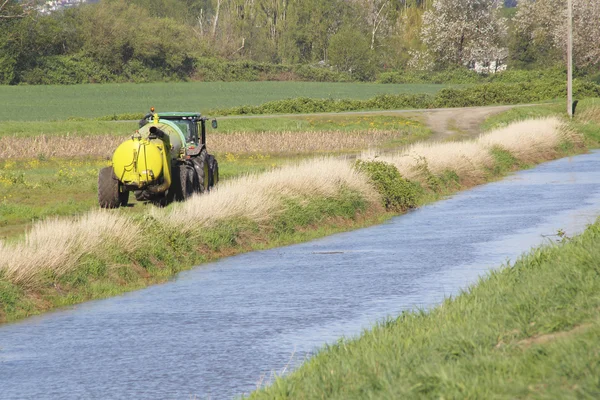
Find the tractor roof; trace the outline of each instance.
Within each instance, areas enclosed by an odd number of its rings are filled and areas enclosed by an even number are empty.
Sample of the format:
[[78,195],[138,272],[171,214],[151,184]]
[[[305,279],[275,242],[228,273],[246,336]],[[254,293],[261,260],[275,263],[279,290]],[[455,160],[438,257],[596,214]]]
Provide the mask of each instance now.
[[201,114],[197,112],[159,112],[158,114],[159,118],[172,119],[177,119],[185,117],[200,118]]

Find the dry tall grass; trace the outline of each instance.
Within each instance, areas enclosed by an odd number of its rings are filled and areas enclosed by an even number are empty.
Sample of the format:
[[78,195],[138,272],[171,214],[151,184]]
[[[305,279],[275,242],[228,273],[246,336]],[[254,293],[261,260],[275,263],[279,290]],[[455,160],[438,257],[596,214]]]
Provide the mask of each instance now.
[[576,116],[579,121],[586,123],[593,123],[600,124],[600,105],[592,105],[584,110]]
[[282,167],[263,174],[253,174],[224,182],[208,194],[195,197],[168,210],[156,209],[152,211],[155,218],[163,223],[184,231],[188,232],[200,227],[209,227],[221,220],[238,217],[246,217],[261,224],[284,210],[282,199],[287,198],[309,198],[319,196],[336,196],[343,186],[358,192],[366,199],[375,204],[379,196],[363,174],[356,171],[348,161],[331,158],[320,158]]
[[[369,130],[348,132],[341,131],[299,132],[274,132],[252,133],[241,132],[228,134],[213,134],[208,137],[208,147],[212,153],[258,154],[265,154],[274,153],[279,154],[329,152],[357,150],[380,146],[390,141],[407,137],[407,132],[402,131]],[[118,145],[127,138],[111,136],[90,136],[86,137],[66,136],[47,136],[43,135],[38,137],[0,137],[0,159],[6,159],[45,156],[46,157],[70,157],[87,156],[110,157]]]
[[44,156],[48,158],[53,157],[72,157],[87,156],[110,157],[118,145],[123,142],[124,138],[112,136],[95,136],[87,137],[65,136],[48,136],[42,135],[38,137],[0,137],[0,159],[9,159]]
[[[450,170],[456,172],[463,183],[468,185],[478,183],[482,181],[488,168],[493,165],[494,159],[490,151],[496,147],[508,151],[519,160],[526,163],[537,162],[550,159],[556,155],[556,150],[560,143],[566,140],[576,143],[581,141],[580,137],[569,129],[556,117],[518,122],[482,135],[477,139],[463,142],[445,143],[416,144],[394,155],[386,155],[378,156],[379,160],[388,162],[396,166],[402,175],[409,179],[423,182],[428,177],[428,172],[438,175]],[[370,153],[362,155],[362,159],[371,159],[376,155]]]
[[0,240],[0,275],[14,283],[26,286],[35,285],[39,272],[50,271],[58,276],[65,274],[75,268],[83,255],[94,252],[108,245],[114,245],[124,249],[135,249],[140,232],[140,228],[129,219],[114,213],[103,211],[94,211],[78,218],[70,219],[51,219],[34,224],[33,228],[26,236],[24,241],[16,243],[5,243]]
[[253,133],[240,132],[221,135],[213,135],[208,138],[210,150],[219,153],[235,153],[239,154],[264,153],[310,153],[360,150],[380,146],[393,140],[400,139],[408,135],[406,131],[368,130],[366,131],[325,131],[291,132],[275,132]]

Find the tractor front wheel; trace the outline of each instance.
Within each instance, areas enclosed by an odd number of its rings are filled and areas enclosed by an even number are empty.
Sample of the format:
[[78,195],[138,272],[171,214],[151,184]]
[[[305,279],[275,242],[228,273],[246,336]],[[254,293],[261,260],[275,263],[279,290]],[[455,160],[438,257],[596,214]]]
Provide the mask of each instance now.
[[[100,170],[98,180],[98,200],[101,208],[118,208],[123,203],[124,197],[120,192],[119,181],[115,178],[112,167],[105,167]],[[128,199],[128,191],[127,194],[127,201]]]

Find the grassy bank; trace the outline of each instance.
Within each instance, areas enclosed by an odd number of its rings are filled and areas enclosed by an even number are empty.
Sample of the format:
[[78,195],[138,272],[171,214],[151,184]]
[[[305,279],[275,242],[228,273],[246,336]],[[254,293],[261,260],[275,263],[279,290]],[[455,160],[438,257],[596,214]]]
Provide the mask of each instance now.
[[[440,305],[430,310],[409,311],[378,324],[355,339],[341,339],[334,345],[326,346],[296,371],[287,376],[277,378],[272,385],[251,394],[249,398],[452,398],[597,398],[600,394],[600,354],[597,349],[600,338],[600,268],[600,221],[576,238],[570,238],[559,232],[559,241],[530,251],[515,262],[492,272],[456,297],[447,299]],[[480,155],[476,148],[482,145],[492,146],[491,156],[496,159],[494,169],[510,167],[518,157],[524,163],[536,162],[530,156],[545,154],[552,156],[540,147],[544,134],[535,140],[522,134],[511,137],[517,130],[509,125],[480,138],[462,149],[461,158],[470,158],[470,163],[477,159],[480,166],[491,162]],[[596,101],[585,105],[580,114],[568,128],[583,133],[581,140],[589,147],[598,147],[600,135],[600,109]],[[505,126],[507,121],[520,120],[524,116],[512,110],[494,118],[497,125]],[[423,157],[412,165],[429,165],[427,154],[442,149],[431,146],[423,150],[415,146],[411,152],[421,151]],[[417,172],[404,157],[391,157],[387,159],[401,169]],[[445,170],[443,157],[435,157],[439,171]],[[519,124],[523,130],[531,130],[531,120]],[[564,142],[557,147],[563,151],[571,146]],[[455,159],[460,152],[447,147]],[[544,107],[530,112],[546,114]]]
[[[500,177],[511,170],[581,150],[581,139],[554,118],[530,123],[520,123],[471,142],[440,144],[434,146],[416,145],[384,162],[374,161],[365,156],[356,168],[352,162],[339,159],[315,159],[286,166],[258,175],[243,176],[223,182],[216,191],[164,209],[150,208],[140,213],[92,212],[75,218],[49,219],[36,223],[24,239],[0,242],[0,321],[10,321],[60,306],[112,295],[166,280],[181,270],[220,257],[258,248],[280,245],[372,223],[457,190]],[[400,160],[413,159],[412,164]]]
[[339,340],[336,344],[326,347],[289,376],[277,379],[270,387],[252,394],[250,399],[273,398],[444,398],[448,399],[521,398],[598,398],[600,394],[600,353],[598,349],[600,338],[600,224],[596,223],[577,238],[565,238],[563,243],[533,250],[515,263],[493,272],[455,298],[447,300],[433,310],[408,312],[379,324],[355,340]]

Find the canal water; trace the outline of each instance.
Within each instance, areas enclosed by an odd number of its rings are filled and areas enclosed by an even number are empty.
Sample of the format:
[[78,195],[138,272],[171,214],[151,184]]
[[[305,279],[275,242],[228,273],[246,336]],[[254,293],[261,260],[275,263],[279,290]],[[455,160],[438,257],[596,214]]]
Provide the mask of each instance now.
[[600,152],[547,163],[496,182],[467,191],[393,219],[381,225],[302,244],[232,257],[185,272],[169,283],[106,300],[92,302],[0,327],[0,399],[147,399],[230,398],[242,395],[297,366],[317,348],[342,336],[354,336],[378,321],[408,309],[431,307],[476,281],[479,276],[539,244],[555,241],[559,228],[571,236],[581,231],[600,214]]

